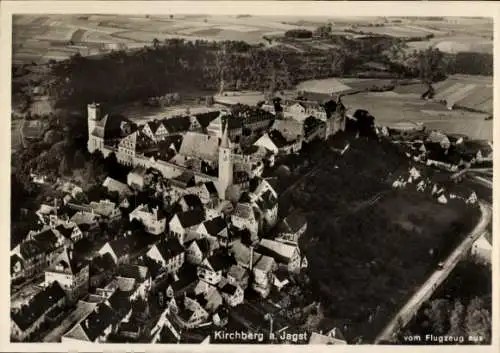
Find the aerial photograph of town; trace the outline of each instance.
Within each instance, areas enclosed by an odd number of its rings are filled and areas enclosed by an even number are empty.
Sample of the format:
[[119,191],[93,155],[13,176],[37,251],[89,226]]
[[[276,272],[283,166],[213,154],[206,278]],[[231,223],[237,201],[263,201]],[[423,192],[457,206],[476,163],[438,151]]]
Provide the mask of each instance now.
[[88,14],[17,14],[12,17],[10,215],[10,343],[64,343],[369,345],[492,345],[493,35],[493,18],[477,17],[339,17],[260,15],[154,14],[144,15]]

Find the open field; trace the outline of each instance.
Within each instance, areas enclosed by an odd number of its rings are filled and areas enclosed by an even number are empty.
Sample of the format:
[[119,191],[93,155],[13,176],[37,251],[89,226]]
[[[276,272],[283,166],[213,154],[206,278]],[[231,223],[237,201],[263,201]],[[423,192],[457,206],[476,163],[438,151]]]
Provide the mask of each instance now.
[[361,91],[377,87],[382,87],[390,84],[392,80],[386,79],[369,79],[347,78],[328,78],[326,79],[310,80],[301,82],[297,87],[297,90],[315,93],[322,93],[326,94],[337,93],[348,93],[354,91]]
[[[492,23],[483,20],[454,18],[444,21],[433,21],[429,20],[367,17],[332,18],[324,17],[313,18],[268,16],[188,16],[184,15],[142,16],[96,15],[20,15],[13,18],[13,57],[15,62],[24,63],[33,61],[42,62],[52,58],[58,60],[68,57],[78,52],[82,55],[92,55],[106,52],[119,46],[123,49],[133,48],[151,43],[154,38],[161,40],[168,38],[183,38],[187,40],[242,40],[252,44],[264,42],[262,36],[282,36],[285,31],[299,28],[313,30],[323,24],[332,23],[332,33],[347,35],[353,37],[351,33],[343,32],[347,29],[355,31],[376,33],[400,38],[422,36],[432,34],[436,36],[429,41],[409,43],[410,49],[436,46],[446,52],[468,51],[492,52]],[[310,45],[316,48],[329,49],[313,40],[298,47],[303,51]],[[71,46],[70,41],[79,46]]]
[[[187,40],[242,40],[252,43],[262,42],[262,36],[282,34],[289,29],[304,28],[303,26],[284,23],[283,19],[270,17],[208,16],[183,16],[179,15],[167,16],[140,16],[94,15],[89,16],[67,15],[56,16],[18,15],[13,19],[13,58],[15,62],[23,63],[32,61],[43,62],[53,58],[58,60],[66,58],[78,52],[82,55],[90,55],[102,53],[113,49],[120,44],[125,49],[150,44],[155,37],[161,41],[167,38],[183,38]],[[79,46],[72,46],[70,41]]]
[[354,110],[359,109],[367,109],[375,118],[377,123],[382,124],[386,124],[404,121],[423,122],[428,128],[435,129],[439,129],[449,133],[465,134],[475,139],[483,139],[492,141],[493,137],[493,121],[488,121],[484,120],[487,114],[475,113],[458,110],[449,110],[442,104],[435,102],[420,100],[419,95],[413,94],[404,94],[398,95],[393,92],[373,93],[360,93],[353,95],[344,96],[343,101],[346,106]]

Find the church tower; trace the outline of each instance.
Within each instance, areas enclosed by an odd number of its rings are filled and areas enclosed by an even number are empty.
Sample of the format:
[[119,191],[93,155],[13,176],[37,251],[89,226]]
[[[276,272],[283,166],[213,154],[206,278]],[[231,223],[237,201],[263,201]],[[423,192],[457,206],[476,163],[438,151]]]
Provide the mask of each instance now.
[[88,113],[88,135],[90,139],[90,137],[93,131],[96,126],[97,121],[99,121],[101,117],[101,108],[99,103],[93,103],[87,105]]
[[92,153],[102,145],[102,141],[92,134],[101,118],[101,107],[99,103],[93,103],[87,105],[88,117],[87,116],[88,122],[88,139],[87,146],[89,153]]
[[228,136],[228,123],[226,123],[223,132],[219,149],[218,179],[218,189],[219,197],[222,201],[226,199],[226,192],[228,188],[233,182],[233,168],[232,155],[230,146],[230,142]]

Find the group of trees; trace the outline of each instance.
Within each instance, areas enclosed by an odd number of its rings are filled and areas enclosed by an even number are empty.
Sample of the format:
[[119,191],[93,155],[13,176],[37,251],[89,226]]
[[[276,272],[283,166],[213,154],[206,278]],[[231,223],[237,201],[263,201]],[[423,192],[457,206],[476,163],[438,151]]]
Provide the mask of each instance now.
[[[459,264],[450,277],[444,284],[442,289],[430,300],[424,304],[417,315],[416,319],[400,332],[400,343],[405,343],[402,336],[419,335],[423,337],[428,334],[439,336],[449,335],[457,339],[463,338],[461,342],[454,342],[450,344],[473,344],[477,343],[486,344],[491,344],[491,269],[484,265],[468,260]],[[421,344],[433,344],[429,342],[422,339]],[[479,340],[470,340],[469,337],[477,338]],[[450,297],[456,298],[453,301]]]

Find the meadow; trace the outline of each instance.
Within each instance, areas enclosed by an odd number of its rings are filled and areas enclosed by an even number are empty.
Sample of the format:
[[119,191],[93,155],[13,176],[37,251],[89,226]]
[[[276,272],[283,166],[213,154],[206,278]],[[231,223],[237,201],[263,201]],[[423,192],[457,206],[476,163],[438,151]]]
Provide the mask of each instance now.
[[403,121],[423,122],[429,129],[438,129],[449,133],[464,134],[469,136],[474,139],[493,140],[493,120],[485,120],[487,114],[471,112],[455,109],[450,111],[441,103],[430,101],[425,101],[420,99],[421,92],[400,94],[390,91],[389,92],[375,93],[370,92],[344,96],[343,101],[346,106],[354,111],[357,109],[367,109],[375,118],[377,123],[383,125]]

